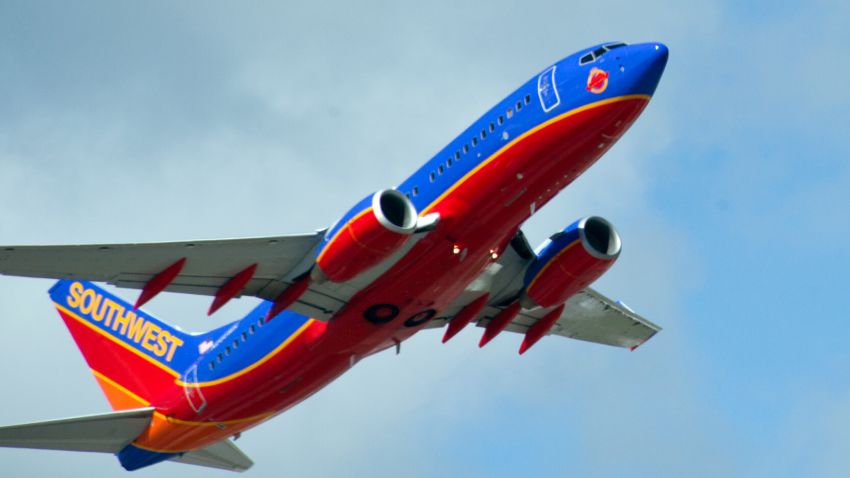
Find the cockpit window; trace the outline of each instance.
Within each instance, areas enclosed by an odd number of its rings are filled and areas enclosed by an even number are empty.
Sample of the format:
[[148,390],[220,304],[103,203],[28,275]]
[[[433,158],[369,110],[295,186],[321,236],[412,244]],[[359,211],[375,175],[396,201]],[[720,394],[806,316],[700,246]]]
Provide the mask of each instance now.
[[595,61],[609,51],[618,48],[623,47],[628,45],[622,42],[616,42],[618,43],[613,43],[602,46],[582,56],[579,61],[579,65],[584,65]]

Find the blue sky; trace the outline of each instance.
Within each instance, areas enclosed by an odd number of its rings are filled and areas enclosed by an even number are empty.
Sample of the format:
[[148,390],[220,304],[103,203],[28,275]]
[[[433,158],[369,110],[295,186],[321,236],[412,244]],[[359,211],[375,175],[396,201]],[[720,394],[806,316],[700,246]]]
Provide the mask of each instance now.
[[[515,354],[521,338],[502,336],[480,351],[477,331],[468,330],[443,346],[438,332],[424,332],[404,344],[401,356],[383,354],[369,359],[310,400],[244,435],[238,443],[257,463],[250,476],[591,476],[846,476],[850,466],[850,324],[845,290],[850,282],[850,168],[846,160],[850,119],[848,3],[828,0],[793,4],[656,0],[645,2],[489,2],[485,5],[456,2],[299,4],[199,2],[129,4],[4,1],[0,5],[0,244],[138,241],[282,234],[326,227],[364,194],[396,184],[506,94],[554,61],[586,46],[606,40],[663,41],[671,56],[655,98],[629,133],[597,164],[524,227],[533,245],[582,215],[599,214],[616,224],[625,242],[619,262],[596,286],[664,327],[664,331],[635,353],[549,337],[522,358]],[[0,278],[0,316],[6,336],[0,351],[0,424],[103,412],[107,404],[46,297],[50,281]],[[121,469],[111,456],[0,449],[0,461],[12,476],[117,476]],[[250,309],[250,299],[229,305],[212,319],[205,318],[206,299],[162,296],[148,306],[151,312],[191,330],[211,328]],[[172,463],[135,473],[139,476],[208,476],[225,474]]]

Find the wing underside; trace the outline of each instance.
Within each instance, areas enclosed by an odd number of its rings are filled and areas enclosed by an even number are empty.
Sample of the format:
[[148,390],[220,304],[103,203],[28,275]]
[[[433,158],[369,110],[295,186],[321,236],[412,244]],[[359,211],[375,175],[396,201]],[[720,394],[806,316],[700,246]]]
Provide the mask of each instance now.
[[[272,301],[291,284],[294,278],[308,271],[312,264],[315,251],[322,239],[324,230],[307,234],[253,238],[164,242],[159,243],[38,246],[0,246],[0,274],[27,277],[82,280],[107,283],[123,288],[142,289],[157,275],[179,261],[184,260],[182,268],[163,291],[214,296],[231,278],[253,265],[257,267],[236,296],[253,296]],[[345,303],[345,298],[326,287],[312,285],[291,309],[319,319],[326,319]]]
[[[164,242],[160,243],[53,246],[0,246],[0,274],[31,277],[84,280],[109,283],[119,287],[141,289],[165,269],[179,261],[185,261],[178,274],[168,284],[164,291],[205,295],[214,295],[241,271],[256,266],[252,275],[236,296],[248,295],[274,301],[297,278],[311,269],[324,230],[308,234],[237,239]],[[589,288],[581,291],[568,300],[561,315],[548,334],[633,349],[653,336],[660,328],[624,306]],[[520,232],[499,259],[471,284],[455,305],[443,311],[444,319],[434,319],[428,328],[443,326],[459,309],[458,304],[468,303],[474,296],[486,292],[492,297],[478,322],[483,327],[502,309],[500,305],[517,296],[522,287],[521,278],[534,253]],[[322,320],[329,320],[358,289],[350,284],[312,284],[289,309]],[[506,327],[508,331],[524,333],[547,313],[549,309],[524,310]]]
[[146,429],[150,422],[154,408],[144,408],[78,417],[17,425],[0,427],[0,446],[5,447],[112,453],[117,453]]
[[[621,303],[612,300],[589,287],[578,292],[565,303],[563,311],[546,335],[554,335],[602,344],[634,349],[654,336],[661,328],[636,313]],[[505,305],[517,299],[522,291],[524,272],[535,256],[521,231],[495,263],[482,273],[480,277],[470,285],[461,297],[444,312],[443,317],[433,320],[427,328],[443,327],[466,305],[482,294],[487,293],[490,297],[488,304],[480,314],[476,324],[484,328],[504,309]],[[525,334],[536,323],[545,317],[554,308],[539,308],[530,310],[524,309],[505,327],[505,331]]]

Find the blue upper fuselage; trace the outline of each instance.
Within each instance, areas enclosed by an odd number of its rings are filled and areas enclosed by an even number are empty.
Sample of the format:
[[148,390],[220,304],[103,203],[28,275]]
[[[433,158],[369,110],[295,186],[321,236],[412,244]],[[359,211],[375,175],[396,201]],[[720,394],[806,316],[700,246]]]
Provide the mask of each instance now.
[[[426,209],[446,190],[480,163],[529,130],[544,122],[585,105],[626,95],[653,95],[667,61],[668,49],[661,43],[647,43],[632,45],[610,42],[592,47],[569,56],[546,68],[504,99],[481,117],[423,166],[396,188],[410,197],[418,211]],[[588,87],[589,74],[594,67],[608,74],[604,91],[593,93]]]
[[[567,57],[544,69],[482,116],[411,176],[395,188],[409,197],[419,213],[426,210],[445,192],[482,162],[520,136],[539,125],[581,107],[613,98],[631,95],[652,96],[667,62],[668,48],[661,43],[646,43],[629,45],[619,42],[608,42],[585,49]],[[371,194],[359,202],[327,231],[322,248],[353,217],[370,205]],[[591,85],[591,79],[596,72],[603,75],[598,85]]]

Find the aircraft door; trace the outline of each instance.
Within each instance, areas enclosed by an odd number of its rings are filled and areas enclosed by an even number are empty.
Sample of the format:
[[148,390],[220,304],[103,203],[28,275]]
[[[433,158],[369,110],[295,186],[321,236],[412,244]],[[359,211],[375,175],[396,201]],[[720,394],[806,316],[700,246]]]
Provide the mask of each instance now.
[[184,389],[184,393],[189,404],[196,413],[200,414],[206,406],[207,404],[200,387],[198,383],[197,374],[197,364],[195,364],[183,375]]
[[544,112],[549,112],[560,104],[560,99],[555,78],[556,66],[553,65],[540,74],[538,78],[538,96]]

